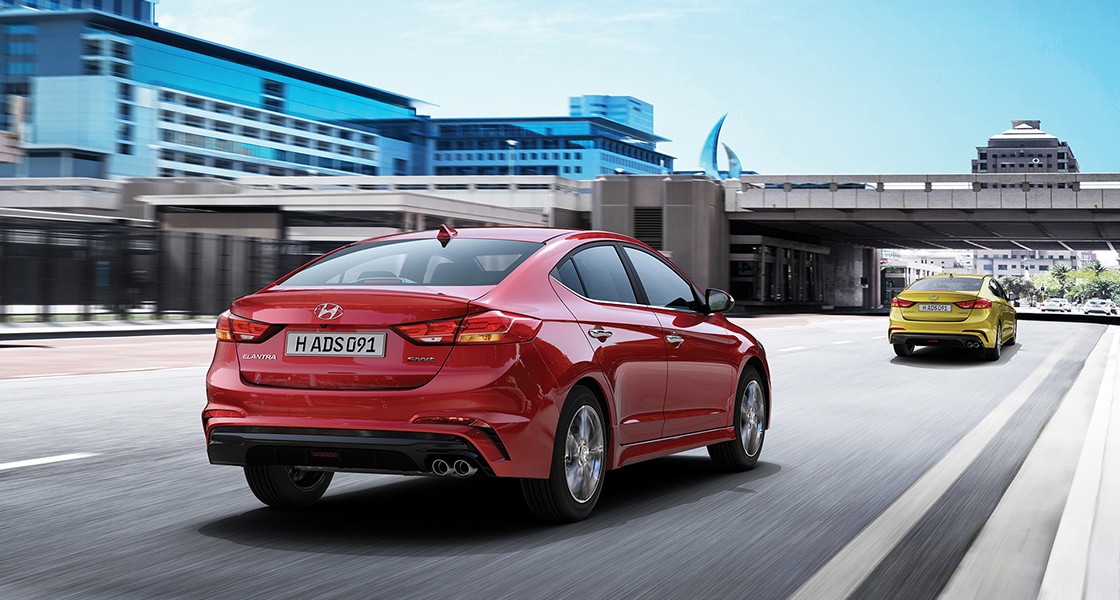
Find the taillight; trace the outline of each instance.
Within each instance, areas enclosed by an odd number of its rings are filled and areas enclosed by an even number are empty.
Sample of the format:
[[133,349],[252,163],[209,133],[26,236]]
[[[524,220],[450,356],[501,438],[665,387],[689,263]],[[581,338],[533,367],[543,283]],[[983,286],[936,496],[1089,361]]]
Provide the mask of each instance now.
[[412,419],[410,423],[417,424],[458,425],[476,427],[493,428],[490,424],[484,421],[478,419],[467,417],[446,415],[448,416],[439,416],[429,415],[427,416],[417,416]]
[[981,298],[968,301],[964,301],[953,303],[958,307],[966,309],[979,309],[990,308],[992,305],[991,301]]
[[215,331],[217,339],[224,341],[235,341],[245,343],[258,343],[267,339],[282,329],[283,325],[275,325],[242,318],[225,311],[219,317]]
[[894,307],[905,308],[913,306],[916,302],[906,300],[896,297],[891,300],[891,306]]
[[533,318],[514,315],[508,315],[499,311],[491,311],[475,315],[469,316],[464,319],[460,328],[458,339],[459,343],[510,343],[527,341],[533,339],[541,326],[542,321]]
[[491,311],[457,319],[398,325],[393,328],[413,342],[424,344],[449,344],[455,342],[467,344],[509,343],[528,341],[534,338],[542,323],[540,320],[518,315],[511,315],[498,311]]
[[408,324],[394,326],[395,330],[414,342],[425,344],[449,344],[453,342],[460,323],[460,319],[447,320]]

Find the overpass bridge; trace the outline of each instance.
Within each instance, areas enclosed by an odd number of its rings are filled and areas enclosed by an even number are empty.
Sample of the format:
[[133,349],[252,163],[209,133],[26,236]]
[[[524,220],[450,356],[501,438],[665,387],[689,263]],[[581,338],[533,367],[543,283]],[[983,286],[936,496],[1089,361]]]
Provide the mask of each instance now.
[[744,175],[737,181],[725,181],[725,209],[731,221],[747,221],[759,231],[829,244],[836,243],[879,248],[952,249],[1113,250],[1120,244],[1120,173],[1059,173],[1055,174],[873,175]]

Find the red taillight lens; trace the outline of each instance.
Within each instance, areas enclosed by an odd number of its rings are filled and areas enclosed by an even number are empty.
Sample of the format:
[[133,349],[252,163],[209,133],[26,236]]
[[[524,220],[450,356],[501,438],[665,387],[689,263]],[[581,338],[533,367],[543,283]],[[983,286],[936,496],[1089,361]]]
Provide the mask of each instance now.
[[394,329],[412,341],[424,344],[449,344],[453,342],[460,323],[459,319],[407,324],[394,326]]
[[542,321],[533,318],[515,315],[508,315],[498,310],[465,317],[459,332],[458,339],[459,343],[510,343],[527,341],[533,339],[541,326]]
[[219,316],[215,332],[218,340],[248,343],[259,343],[272,336],[283,327],[279,325],[274,325],[242,318],[225,311]]
[[203,412],[202,417],[204,421],[214,418],[244,418],[245,414],[235,410],[217,409],[208,409]]
[[456,416],[417,416],[412,419],[410,423],[417,424],[457,425],[476,427],[492,428],[490,424],[478,419],[468,417]]
[[896,297],[891,300],[891,306],[894,307],[905,308],[913,306],[916,302],[906,300]]
[[225,341],[234,341],[230,330],[229,319],[230,312],[225,310],[219,317],[216,326],[215,334],[218,340]]
[[958,307],[966,309],[979,309],[990,308],[992,305],[991,301],[981,298],[973,300],[953,303]]
[[454,342],[468,344],[511,343],[528,341],[534,338],[542,323],[540,320],[524,316],[507,314],[499,311],[491,311],[458,319],[398,325],[393,328],[414,342],[425,344],[448,344]]

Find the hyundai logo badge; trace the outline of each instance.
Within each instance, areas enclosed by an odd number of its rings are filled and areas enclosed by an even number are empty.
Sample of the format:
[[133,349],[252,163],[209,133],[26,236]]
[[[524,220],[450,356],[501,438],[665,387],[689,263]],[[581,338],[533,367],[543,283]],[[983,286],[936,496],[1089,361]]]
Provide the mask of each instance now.
[[324,303],[317,306],[314,310],[314,315],[319,318],[325,320],[331,320],[339,318],[343,313],[343,308],[337,304],[329,303]]

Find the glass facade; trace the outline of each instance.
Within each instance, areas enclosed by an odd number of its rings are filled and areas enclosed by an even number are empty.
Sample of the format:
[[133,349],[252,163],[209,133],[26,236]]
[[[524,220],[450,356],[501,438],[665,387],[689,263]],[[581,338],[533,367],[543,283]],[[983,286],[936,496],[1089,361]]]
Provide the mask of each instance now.
[[0,0],[0,10],[9,9],[58,10],[64,11],[81,10],[95,10],[107,12],[123,17],[147,23],[154,23],[154,7],[155,1],[151,0]]

